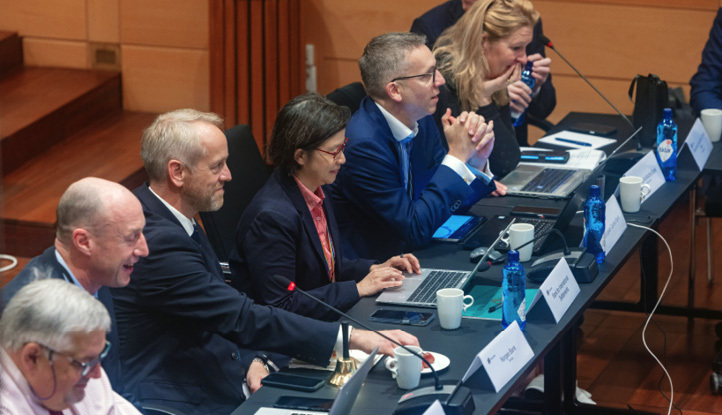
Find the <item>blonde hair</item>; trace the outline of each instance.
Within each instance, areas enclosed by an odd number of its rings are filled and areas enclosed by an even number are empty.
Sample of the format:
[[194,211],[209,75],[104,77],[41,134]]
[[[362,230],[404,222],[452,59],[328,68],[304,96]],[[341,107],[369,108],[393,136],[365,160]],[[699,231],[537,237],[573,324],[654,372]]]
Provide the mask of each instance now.
[[[486,34],[488,42],[494,42],[507,37],[522,27],[533,27],[540,17],[529,0],[479,0],[469,8],[456,24],[445,30],[435,44],[434,51],[438,69],[449,83],[456,89],[462,111],[476,110],[481,99],[482,83],[489,71],[489,65],[486,57],[481,51],[483,35]],[[504,89],[494,94],[493,98],[495,102],[501,105],[508,103],[508,93]]]

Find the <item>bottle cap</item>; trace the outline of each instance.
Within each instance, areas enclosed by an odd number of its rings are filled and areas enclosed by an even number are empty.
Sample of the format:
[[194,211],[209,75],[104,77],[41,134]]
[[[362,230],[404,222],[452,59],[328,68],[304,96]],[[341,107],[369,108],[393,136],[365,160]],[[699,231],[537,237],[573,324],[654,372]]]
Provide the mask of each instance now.
[[672,110],[671,108],[664,108],[663,113],[663,117],[671,119],[673,115]]
[[598,185],[594,184],[590,186],[590,189],[589,196],[600,196],[600,189]]
[[509,250],[507,254],[507,257],[508,261],[519,261],[519,252],[516,250]]

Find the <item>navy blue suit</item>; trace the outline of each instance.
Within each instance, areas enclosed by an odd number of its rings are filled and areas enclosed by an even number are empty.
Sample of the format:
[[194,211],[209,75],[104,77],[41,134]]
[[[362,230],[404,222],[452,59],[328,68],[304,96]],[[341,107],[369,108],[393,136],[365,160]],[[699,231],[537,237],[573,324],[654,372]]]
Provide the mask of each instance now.
[[[464,13],[461,0],[450,0],[428,11],[414,21],[410,30],[412,32],[426,35],[427,41],[427,46],[431,49],[444,30],[456,23]],[[548,80],[542,85],[538,94],[532,101],[528,108],[528,113],[541,120],[545,119],[554,110],[556,103],[556,95],[550,74]],[[545,57],[545,45],[541,42],[540,37],[543,33],[542,22],[540,18],[533,30],[532,40],[526,49],[527,55],[538,53]],[[510,130],[514,131],[519,145],[528,145],[527,134],[527,122],[526,117],[521,126]],[[497,136],[504,135],[502,130]]]
[[[0,313],[10,300],[22,287],[39,278],[52,278],[63,279],[74,285],[74,283],[68,271],[57,261],[55,247],[50,247],[39,256],[32,259],[19,274],[4,287],[0,295]],[[108,377],[114,390],[141,410],[140,405],[133,394],[128,392],[121,382],[121,367],[119,357],[119,348],[118,333],[113,303],[109,288],[102,286],[97,294],[97,298],[107,308],[111,321],[111,329],[106,335],[106,340],[112,344],[107,356],[102,362],[102,366]]]
[[142,401],[160,403],[194,414],[228,414],[243,401],[242,386],[246,370],[241,358],[252,354],[239,350],[239,346],[282,353],[314,363],[327,364],[336,340],[339,325],[310,319],[267,306],[256,305],[248,297],[226,284],[216,256],[203,232],[194,240],[162,202],[152,193],[146,184],[133,191],[141,202],[146,220],[144,232],[150,251],[149,255],[137,262],[128,287],[112,290],[120,335],[120,356],[123,364],[125,381]]
[[697,72],[691,79],[690,103],[697,115],[699,115],[700,111],[707,108],[715,108],[722,109],[722,8],[720,8],[717,14],[710,32],[708,40],[702,52],[702,59]]
[[372,258],[378,260],[385,260],[394,255],[423,247],[429,244],[436,229],[448,219],[452,213],[461,213],[495,189],[493,183],[487,184],[477,178],[469,186],[453,169],[441,164],[446,154],[432,116],[425,117],[418,121],[419,132],[414,139],[410,159],[413,181],[413,194],[410,198],[404,185],[398,145],[384,116],[370,97],[365,97],[361,103],[361,107],[352,117],[345,131],[349,141],[344,153],[347,161],[341,168],[335,182],[328,187],[333,198],[346,256],[353,258]]
[[294,178],[277,170],[255,196],[244,212],[236,232],[236,242],[229,259],[235,285],[259,303],[271,305],[310,317],[336,320],[338,315],[300,293],[289,293],[285,287],[275,283],[269,277],[276,274],[284,276],[301,288],[342,310],[347,310],[360,299],[355,284],[366,276],[373,261],[369,260],[346,260],[342,253],[340,236],[330,198],[326,198],[323,203],[328,227],[335,251],[335,282],[330,284],[328,269],[323,250],[311,213]]

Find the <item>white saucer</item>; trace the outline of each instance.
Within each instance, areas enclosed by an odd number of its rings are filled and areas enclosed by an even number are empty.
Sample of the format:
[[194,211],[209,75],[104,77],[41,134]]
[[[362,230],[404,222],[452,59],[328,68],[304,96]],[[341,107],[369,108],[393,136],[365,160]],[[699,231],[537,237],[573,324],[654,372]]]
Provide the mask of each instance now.
[[[446,356],[442,354],[428,351],[424,351],[424,353],[430,353],[435,359],[434,363],[432,363],[432,367],[438,372],[439,372],[449,367],[450,363],[450,359]],[[432,373],[431,369],[427,367],[422,369],[422,374],[430,374]]]

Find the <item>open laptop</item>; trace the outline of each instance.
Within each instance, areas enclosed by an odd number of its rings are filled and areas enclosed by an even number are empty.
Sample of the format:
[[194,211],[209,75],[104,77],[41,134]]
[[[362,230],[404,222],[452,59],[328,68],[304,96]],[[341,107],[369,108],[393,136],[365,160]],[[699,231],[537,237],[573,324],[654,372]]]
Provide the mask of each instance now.
[[[588,193],[589,186],[595,183],[598,175],[602,172],[607,161],[612,157],[627,143],[639,133],[640,127],[612,151],[608,157],[587,173],[585,179],[581,182],[579,187],[580,191],[576,191],[556,218],[543,219],[531,218],[516,218],[517,222],[534,224],[535,228],[535,238],[547,232],[547,235],[535,241],[533,249],[534,254],[540,254],[550,251],[552,246],[559,238],[548,232],[554,229],[564,233],[576,214],[582,207]],[[501,230],[506,228],[512,219],[511,215],[500,215],[491,218],[464,239],[464,245],[465,249],[473,249],[482,246],[490,246]],[[509,249],[508,245],[504,246],[505,242],[495,245],[500,250]]]
[[378,346],[344,385],[340,389],[334,400],[327,400],[332,403],[328,412],[323,411],[300,409],[273,408],[267,407],[260,408],[253,415],[346,415],[350,413],[361,389],[362,385],[371,369],[374,365],[376,356],[378,351]]
[[[477,263],[472,272],[456,270],[435,269],[421,268],[421,275],[410,274],[406,274],[402,286],[385,289],[377,298],[375,302],[379,303],[436,308],[436,292],[441,289],[448,288],[463,288],[466,284],[477,271],[479,267],[486,259],[489,253],[488,251]],[[498,242],[508,230],[513,222],[513,219],[504,230],[497,235],[496,243]]]

